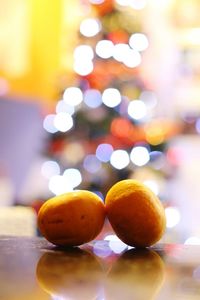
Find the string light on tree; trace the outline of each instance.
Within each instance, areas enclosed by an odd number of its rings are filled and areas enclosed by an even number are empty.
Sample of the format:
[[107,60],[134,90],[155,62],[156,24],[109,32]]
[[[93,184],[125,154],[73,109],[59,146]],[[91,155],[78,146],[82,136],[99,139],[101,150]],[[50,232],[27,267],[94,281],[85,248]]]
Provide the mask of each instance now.
[[54,120],[56,115],[54,114],[50,114],[46,116],[43,122],[43,127],[47,132],[52,133],[52,134],[57,132],[58,130],[55,126],[54,124]]
[[83,61],[85,60],[79,61],[81,60],[76,60],[74,63],[74,71],[79,75],[84,76],[88,75],[93,72],[94,67],[93,62],[89,60]]
[[135,165],[140,167],[146,165],[149,161],[150,159],[149,152],[146,147],[140,146],[135,146],[137,147],[133,147],[132,151],[131,149],[130,158],[131,160]]
[[74,59],[79,61],[84,60],[92,60],[94,57],[94,52],[92,47],[88,45],[80,45],[76,47],[74,51]]
[[102,100],[105,105],[111,108],[115,107],[121,103],[121,95],[118,89],[114,88],[107,88],[109,89],[104,90],[102,96]]
[[103,162],[107,162],[109,161],[112,154],[114,150],[112,146],[112,145],[104,143],[99,145],[98,146],[96,150],[96,156],[99,160]]
[[59,113],[55,116],[54,121],[54,125],[58,131],[65,132],[66,132],[72,128],[73,126],[73,120],[70,114],[64,112],[60,112],[62,113]]
[[66,178],[60,175],[56,175],[52,177],[51,177],[49,181],[49,189],[53,194],[57,195],[61,195],[61,194],[73,191],[73,187],[71,186]]
[[70,105],[73,106],[79,105],[83,100],[83,94],[80,88],[76,87],[69,87],[64,91],[63,98],[63,99],[65,103]]
[[85,169],[86,170],[90,173],[95,174],[93,173],[97,173],[100,170],[102,166],[101,163],[94,154],[91,154],[87,155],[84,159],[83,165]]
[[126,168],[129,165],[130,159],[127,151],[123,150],[116,150],[114,151],[113,151],[110,158],[110,162],[113,167],[119,170]]
[[112,41],[108,40],[101,40],[97,42],[95,50],[97,55],[102,58],[105,59],[111,58],[112,57],[114,53],[114,49],[115,47]]
[[80,185],[82,181],[82,176],[79,170],[75,168],[69,168],[64,171],[63,176],[67,181],[72,188],[74,188]]
[[98,34],[101,30],[101,24],[99,20],[95,18],[88,18],[83,20],[80,25],[80,30],[81,34],[85,36],[86,37],[92,37]]
[[126,56],[124,58],[123,62],[126,66],[130,68],[134,68],[138,67],[141,63],[142,60],[141,55],[137,50],[133,49],[129,49],[129,51],[127,51]]
[[102,103],[102,97],[100,91],[96,89],[89,89],[85,91],[84,96],[84,102],[87,106],[91,108],[95,108],[99,107]]
[[139,33],[135,33],[131,35],[129,39],[129,45],[134,49],[138,51],[143,51],[147,49],[149,45],[149,44],[148,40],[145,34]]
[[133,100],[129,103],[128,108],[128,115],[132,118],[136,120],[140,120],[144,118],[147,114],[147,110],[146,106],[144,102],[140,100]]
[[94,52],[92,47],[88,45],[80,45],[76,47],[74,53],[74,71],[78,74],[82,76],[85,76],[89,74],[93,71],[94,66],[93,65]]
[[41,168],[41,172],[44,177],[48,179],[49,179],[53,176],[58,175],[60,175],[60,167],[56,161],[47,161],[43,163]]
[[126,56],[129,55],[129,51],[130,49],[128,45],[128,44],[119,43],[114,46],[113,57],[116,60],[120,62],[122,62],[126,60]]
[[56,106],[56,113],[60,113],[63,112],[67,113],[71,115],[73,115],[75,111],[74,106],[67,104],[65,101],[61,100],[59,101],[58,102]]

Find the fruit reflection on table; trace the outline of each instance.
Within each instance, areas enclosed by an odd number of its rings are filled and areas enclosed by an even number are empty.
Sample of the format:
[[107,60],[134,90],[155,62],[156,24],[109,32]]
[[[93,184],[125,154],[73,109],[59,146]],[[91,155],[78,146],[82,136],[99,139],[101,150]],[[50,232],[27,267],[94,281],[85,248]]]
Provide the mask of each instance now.
[[52,296],[67,298],[75,300],[105,299],[107,300],[130,299],[152,299],[157,294],[163,283],[165,270],[163,261],[159,254],[155,251],[146,249],[144,250],[131,249],[124,252],[120,255],[110,255],[106,257],[100,257],[94,254],[91,246],[89,250],[81,249],[77,247],[65,249],[57,248],[53,251],[46,252],[39,260],[37,266],[36,274],[38,282],[41,288]]
[[164,281],[164,276],[165,270],[164,263],[158,253],[152,250],[145,249],[143,250],[130,249],[124,253],[116,260],[107,276],[105,284],[105,289],[106,299],[111,300],[125,299],[129,300],[134,299],[153,299],[159,291]]
[[104,273],[101,264],[95,256],[91,253],[82,249],[78,248],[70,248],[62,252],[58,249],[55,251],[46,252],[40,259],[37,266],[36,275],[40,286],[48,293],[55,296],[66,297],[70,299],[85,300],[95,299],[95,298],[103,283]]

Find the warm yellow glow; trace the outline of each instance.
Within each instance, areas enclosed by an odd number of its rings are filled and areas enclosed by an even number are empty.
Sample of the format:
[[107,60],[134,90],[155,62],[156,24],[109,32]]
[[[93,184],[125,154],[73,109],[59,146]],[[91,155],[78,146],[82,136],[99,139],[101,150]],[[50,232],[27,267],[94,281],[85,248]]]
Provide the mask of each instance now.
[[60,67],[61,39],[60,33],[61,31],[61,13],[62,5],[61,0],[53,1],[49,2],[48,0],[39,1],[41,0],[31,0],[31,31],[30,54],[31,65],[30,78],[30,85],[29,89],[33,92],[33,87],[38,96],[52,98],[54,93],[55,87],[55,79]]
[[200,46],[200,27],[196,27],[198,28],[194,28],[182,30],[177,30],[177,40],[179,45],[184,46],[190,46],[188,47],[195,46]]
[[62,37],[61,41],[62,45],[61,62],[63,68],[69,72],[73,70],[73,66],[74,56],[73,58],[74,49],[77,43],[77,34],[79,30],[79,27],[80,23],[84,16],[84,12],[81,10],[80,1],[78,0],[62,0],[63,5],[62,6]]
[[0,0],[0,6],[1,8],[0,17],[0,68],[1,72],[5,72],[8,76],[13,77],[17,77],[21,76],[28,71],[29,66],[28,55],[28,45],[30,28],[28,20],[29,6],[29,1],[19,0],[8,0],[6,1]]
[[161,0],[163,1],[157,0],[150,0],[152,1],[148,1],[148,5],[155,6],[159,8],[160,9],[165,10],[169,8],[173,5],[175,1],[173,0]]
[[21,95],[41,99],[47,103],[51,103],[57,97],[59,88],[57,84],[60,75],[65,74],[65,72],[72,72],[72,55],[76,40],[76,34],[78,30],[78,26],[81,16],[80,4],[78,0],[72,2],[68,0],[58,0],[54,1],[44,0],[6,0],[8,1],[0,0],[0,6],[5,13],[1,13],[0,24],[0,75],[8,81],[11,95]]
[[163,128],[162,128],[158,122],[158,124],[154,123],[156,124],[151,124],[148,126],[147,126],[145,131],[146,137],[147,142],[152,145],[156,145],[160,144],[164,141],[165,135]]

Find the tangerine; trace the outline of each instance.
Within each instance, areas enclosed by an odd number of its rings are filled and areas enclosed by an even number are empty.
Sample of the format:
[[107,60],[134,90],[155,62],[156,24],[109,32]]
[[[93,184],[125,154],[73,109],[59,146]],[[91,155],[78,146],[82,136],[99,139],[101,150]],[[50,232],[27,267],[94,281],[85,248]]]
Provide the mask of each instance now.
[[38,217],[38,226],[43,236],[52,243],[59,246],[77,246],[88,242],[94,239],[100,232],[103,226],[105,218],[105,209],[104,204],[100,198],[94,193],[84,190],[71,192],[54,197],[46,201],[39,210]]
[[157,242],[163,235],[166,225],[165,211],[159,199],[149,188],[139,181],[131,179],[123,180],[113,185],[106,195],[105,204],[108,218],[117,236],[125,243],[131,246],[138,247],[147,247]]

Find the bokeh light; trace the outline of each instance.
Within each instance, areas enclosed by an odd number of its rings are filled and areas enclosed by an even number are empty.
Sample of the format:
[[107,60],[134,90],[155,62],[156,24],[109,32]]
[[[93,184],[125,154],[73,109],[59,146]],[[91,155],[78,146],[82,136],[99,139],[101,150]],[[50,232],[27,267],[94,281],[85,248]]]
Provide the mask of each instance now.
[[105,0],[89,0],[90,3],[98,5],[103,3]]
[[82,76],[85,76],[89,74],[93,71],[94,66],[93,65],[92,59],[94,58],[94,52],[92,47],[88,45],[80,45],[76,47],[74,51],[74,71],[78,74]]
[[110,249],[111,249],[114,253],[119,254],[126,250],[128,248],[127,244],[126,244],[119,239],[116,235],[108,235],[103,239],[106,241],[108,241]]
[[98,172],[101,168],[101,163],[97,158],[95,155],[91,154],[90,154],[86,156],[83,163],[84,168],[90,173],[93,173],[91,174]]
[[152,122],[152,123],[147,125],[145,128],[145,133],[147,142],[152,145],[158,145],[164,142],[164,133],[163,128],[156,123]]
[[84,102],[87,106],[91,108],[95,108],[99,107],[102,103],[102,97],[100,91],[95,89],[89,89],[85,91],[84,96]]
[[131,150],[130,157],[131,161],[137,166],[142,166],[146,165],[149,161],[150,159],[149,152],[146,147],[141,146],[137,146],[135,147]]
[[138,51],[143,51],[147,49],[149,45],[149,43],[146,35],[142,33],[135,33],[131,35],[129,39],[129,45],[134,49]]
[[167,220],[166,224],[167,228],[172,228],[176,226],[180,221],[180,217],[181,218],[179,210],[175,207],[170,207],[170,206],[166,208],[165,207],[166,220]]
[[102,258],[110,256],[112,254],[112,250],[111,250],[107,241],[96,241],[95,243],[94,241],[93,250],[94,254],[97,255],[97,256]]
[[113,167],[119,170],[123,169],[123,168],[127,167],[130,161],[129,155],[128,155],[127,151],[123,150],[115,150],[111,155],[110,162]]
[[109,89],[105,89],[102,95],[102,100],[105,105],[111,108],[115,107],[121,103],[121,95],[118,89],[112,88],[107,88]]
[[146,106],[143,101],[139,100],[133,100],[129,103],[128,108],[128,115],[132,118],[136,120],[140,120],[144,118],[145,117],[147,113],[147,109]]
[[89,75],[93,71],[94,67],[92,60],[88,60],[85,59],[81,60],[75,60],[74,65],[73,67],[75,72],[80,75],[83,76]]
[[59,175],[60,173],[60,167],[56,161],[55,161],[49,160],[51,161],[47,161],[42,164],[41,171],[42,175],[46,178],[49,179],[53,176],[55,175]]
[[68,181],[69,185],[73,187],[74,188],[78,186],[82,181],[82,176],[79,170],[75,168],[69,168],[65,170],[63,174],[63,177]]
[[127,138],[125,139],[130,140],[131,135],[133,127],[131,121],[125,118],[119,117],[118,118],[114,118],[112,122],[111,123],[110,129],[112,134],[113,135],[120,138]]
[[151,179],[143,181],[144,184],[150,189],[151,189],[154,194],[157,195],[159,194],[159,187],[158,183],[154,180],[149,180]]
[[117,43],[114,47],[113,56],[113,58],[116,60],[120,62],[122,62],[126,59],[126,55],[127,55],[130,49],[128,45],[127,44],[119,43],[118,45]]
[[60,100],[60,102],[59,100],[56,106],[56,113],[64,112],[69,114],[72,115],[73,115],[75,111],[74,106],[67,104],[64,100]]
[[190,236],[192,237],[187,238],[184,243],[186,245],[200,245],[200,238],[195,236]]
[[44,119],[43,123],[43,127],[47,132],[52,133],[56,133],[58,131],[54,124],[54,120],[56,115],[54,114],[51,114],[47,115]]
[[101,24],[99,20],[95,18],[87,18],[82,21],[80,25],[80,30],[81,34],[87,37],[92,37],[99,33],[101,30]]
[[123,60],[123,62],[126,66],[130,68],[134,68],[140,65],[142,60],[141,57],[141,55],[137,50],[133,49],[129,49],[129,51],[127,51],[126,55]]
[[122,6],[128,6],[130,2],[130,0],[115,0],[117,4],[118,4]]
[[159,151],[152,151],[149,153],[150,159],[150,163],[153,168],[157,170],[162,169],[160,168],[164,167],[165,163],[165,154],[164,156],[163,152]]
[[56,175],[52,177],[51,178],[49,181],[49,189],[52,193],[56,195],[60,195],[64,193],[69,192],[73,190],[73,187],[71,186],[66,178],[60,175]]
[[144,9],[147,3],[147,0],[129,0],[129,6],[134,9],[136,10],[140,10]]
[[184,161],[185,158],[183,157],[185,156],[184,153],[183,149],[180,148],[182,147],[178,147],[172,146],[168,148],[166,152],[166,156],[167,162],[174,166],[178,166],[183,161]]
[[58,130],[62,132],[66,132],[72,128],[73,126],[73,120],[70,114],[62,112],[60,113],[59,113],[55,116],[54,120],[54,124],[57,129]]
[[113,56],[114,50],[114,45],[112,41],[106,40],[100,40],[96,45],[96,46],[95,50],[97,55],[102,58],[107,59]]
[[158,101],[157,97],[155,93],[151,91],[143,91],[140,95],[140,100],[142,100],[148,108],[152,109],[153,108],[157,105]]
[[72,106],[75,106],[80,104],[83,100],[83,94],[80,88],[76,87],[70,87],[66,88],[63,94],[63,98],[64,102]]
[[84,157],[85,153],[83,144],[81,142],[77,142],[73,141],[73,142],[68,143],[64,148],[61,158],[63,163],[66,164],[70,164],[70,165],[79,163]]
[[103,143],[99,145],[98,146],[96,150],[96,156],[100,161],[104,162],[108,162],[110,159],[111,155],[113,151],[113,149],[112,145],[105,143]]
[[76,47],[74,51],[74,59],[81,62],[82,61],[88,60],[92,60],[94,57],[94,53],[92,47],[88,45],[80,45]]

